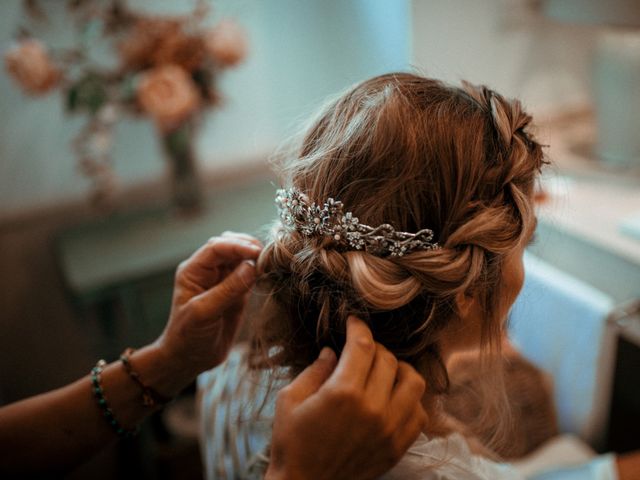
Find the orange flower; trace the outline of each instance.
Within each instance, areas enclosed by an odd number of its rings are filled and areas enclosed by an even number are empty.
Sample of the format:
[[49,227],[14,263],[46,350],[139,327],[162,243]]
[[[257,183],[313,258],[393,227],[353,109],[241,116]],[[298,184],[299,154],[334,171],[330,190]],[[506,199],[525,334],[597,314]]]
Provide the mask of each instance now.
[[248,43],[246,35],[244,31],[238,24],[231,20],[227,19],[220,22],[205,35],[205,45],[208,53],[219,66],[226,67],[231,67],[237,65],[246,57],[248,50]]
[[126,67],[136,69],[143,69],[153,65],[155,52],[158,50],[165,39],[174,37],[180,34],[181,25],[179,21],[173,19],[159,18],[146,18],[144,17],[137,20],[131,31],[118,45],[118,51],[123,62]]
[[188,36],[179,31],[174,34],[166,37],[161,41],[153,55],[153,65],[159,65],[172,63],[179,65],[189,72],[196,70],[203,62],[205,55],[204,40],[198,36]]
[[201,99],[197,87],[187,72],[178,65],[168,64],[153,68],[143,75],[138,85],[137,92],[137,98],[144,111],[154,118],[160,129],[167,131],[177,127],[199,108]]
[[45,46],[39,41],[32,39],[28,39],[20,42],[8,50],[5,55],[5,65],[8,72],[17,82],[25,92],[35,95],[46,93],[54,87],[60,78],[60,73],[54,65],[47,53]]

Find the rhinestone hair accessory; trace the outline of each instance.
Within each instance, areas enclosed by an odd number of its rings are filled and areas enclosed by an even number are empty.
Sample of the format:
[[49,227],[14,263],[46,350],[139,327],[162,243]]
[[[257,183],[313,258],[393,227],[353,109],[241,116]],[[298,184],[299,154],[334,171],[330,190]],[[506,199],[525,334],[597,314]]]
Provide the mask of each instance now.
[[387,256],[398,257],[420,250],[432,250],[440,247],[433,240],[434,232],[429,229],[423,229],[415,233],[411,233],[396,231],[390,224],[382,224],[376,227],[363,224],[352,213],[344,211],[344,205],[340,201],[330,198],[322,205],[311,203],[306,195],[294,188],[276,190],[276,202],[283,225],[308,237],[318,236],[331,237],[335,243],[351,250],[362,250],[375,255],[383,257]]

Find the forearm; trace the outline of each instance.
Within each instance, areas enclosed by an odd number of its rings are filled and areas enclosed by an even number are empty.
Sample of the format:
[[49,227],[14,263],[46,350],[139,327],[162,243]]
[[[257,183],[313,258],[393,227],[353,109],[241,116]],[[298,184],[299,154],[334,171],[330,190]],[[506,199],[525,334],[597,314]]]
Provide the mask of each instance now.
[[[246,297],[255,280],[255,262],[261,250],[261,244],[251,236],[226,232],[222,236],[211,239],[178,268],[172,308],[168,324],[158,341],[132,354],[129,362],[144,384],[165,398],[172,398],[195,379],[198,373],[218,365],[228,353],[241,320]],[[91,377],[87,376],[77,382],[62,388],[0,409],[0,478],[4,472],[28,473],[68,470],[83,462],[106,444],[117,438],[116,430],[108,423],[92,391]],[[115,419],[123,429],[132,429],[156,409],[143,404],[143,389],[129,375],[121,363],[117,362],[105,367],[101,375],[101,388]]]
[[[89,375],[68,386],[9,405],[0,409],[0,462],[0,472],[26,473],[40,471],[65,471],[81,464],[106,445],[118,438],[114,430],[104,417],[93,394]],[[140,387],[130,378],[119,361],[106,366],[101,376],[101,382],[105,398],[119,424],[126,429],[132,429],[155,410],[143,404]],[[147,384],[165,397],[173,397],[195,377],[195,373],[181,372],[172,367],[172,362],[155,347],[151,346],[134,353],[131,358],[132,364]]]
[[0,471],[6,473],[31,473],[39,471],[63,471],[79,464],[116,437],[106,422],[101,416],[91,392],[90,381],[88,376],[68,386],[9,405],[0,409],[0,444],[4,446],[0,451]]

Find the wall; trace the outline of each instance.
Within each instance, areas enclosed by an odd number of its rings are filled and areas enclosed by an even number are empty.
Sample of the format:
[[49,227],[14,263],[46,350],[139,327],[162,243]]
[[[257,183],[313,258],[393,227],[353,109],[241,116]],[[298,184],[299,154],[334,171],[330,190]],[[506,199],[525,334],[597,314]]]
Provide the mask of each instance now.
[[[410,59],[409,22],[410,9],[408,0],[389,2],[382,0],[330,0],[301,2],[294,0],[223,0],[214,2],[214,18],[233,16],[247,29],[250,37],[251,53],[247,62],[239,68],[226,74],[220,83],[226,99],[224,108],[211,116],[200,139],[199,146],[202,160],[208,169],[223,169],[241,159],[252,161],[262,158],[286,137],[301,119],[319,104],[323,98],[357,81],[381,72],[406,68]],[[34,100],[24,97],[3,71],[0,75],[0,110],[6,117],[0,128],[0,216],[81,196],[87,191],[88,182],[77,173],[68,142],[82,123],[81,118],[67,118],[63,112],[61,98],[55,93],[47,97]],[[165,168],[149,122],[131,121],[118,125],[114,154],[117,172],[127,184],[160,177]],[[59,2],[43,3],[51,15],[51,23],[34,28],[53,44],[66,44],[72,40],[64,12]],[[23,18],[19,0],[8,0],[0,3],[0,45],[8,46],[16,27]],[[142,8],[153,6],[153,12],[175,12],[183,2],[137,0],[130,3]]]
[[[584,103],[588,97],[589,59],[594,29],[562,26],[526,11],[527,0],[423,0],[386,2],[382,0],[319,1],[273,0],[224,0],[215,3],[214,18],[233,16],[248,29],[252,52],[245,65],[226,74],[220,83],[227,100],[223,109],[211,115],[198,144],[206,169],[223,169],[241,159],[256,161],[274,148],[326,97],[361,79],[386,71],[404,69],[411,63],[425,74],[456,82],[461,78],[490,85],[507,94],[521,97],[538,111],[561,105]],[[0,220],[8,214],[43,206],[70,198],[83,198],[89,184],[77,171],[69,143],[83,119],[66,117],[58,94],[35,100],[24,97],[3,71],[0,76],[0,111],[11,116],[0,127]],[[131,121],[119,124],[114,151],[116,170],[126,185],[163,176],[165,166],[149,122]],[[0,4],[0,45],[8,45],[17,24],[23,19],[19,0],[9,0]],[[48,4],[53,23],[34,28],[55,45],[72,41],[59,5]],[[163,1],[153,2],[153,11],[175,12],[177,2]],[[149,8],[151,1],[135,0],[134,5]]]
[[590,57],[596,29],[556,23],[537,13],[538,2],[523,0],[413,0],[412,5],[414,64],[427,75],[453,82],[465,79],[474,83],[486,84],[504,94],[521,98],[526,105],[540,112],[580,105],[589,101],[589,83]]

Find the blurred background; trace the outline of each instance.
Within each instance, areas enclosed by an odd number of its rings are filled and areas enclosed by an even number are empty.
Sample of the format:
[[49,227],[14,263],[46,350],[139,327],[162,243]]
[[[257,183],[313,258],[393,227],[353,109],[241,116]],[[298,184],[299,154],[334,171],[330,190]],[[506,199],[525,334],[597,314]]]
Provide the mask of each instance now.
[[[242,30],[238,42],[244,43],[230,69],[213,67],[214,83],[197,85],[199,89],[216,88],[209,103],[198,110],[194,128],[178,139],[168,136],[160,115],[138,97],[142,105],[111,112],[108,96],[97,104],[67,79],[45,95],[32,98],[15,80],[17,64],[7,60],[0,76],[0,109],[5,119],[0,126],[0,333],[0,403],[7,403],[63,385],[87,373],[98,358],[114,359],[126,346],[141,346],[157,337],[166,321],[175,266],[210,237],[228,229],[256,233],[276,215],[272,202],[276,179],[269,171],[268,156],[329,97],[368,77],[389,71],[410,70],[455,83],[462,79],[487,85],[506,95],[519,97],[536,120],[538,137],[547,145],[551,166],[543,181],[544,201],[540,208],[539,239],[530,252],[604,295],[612,308],[640,296],[640,135],[640,15],[636,1],[451,0],[269,0],[215,0],[209,12],[196,15],[203,31],[228,18]],[[154,420],[127,454],[114,446],[69,478],[111,478],[122,474],[119,464],[133,461],[143,475],[161,478],[198,478],[197,422],[190,416],[188,404]],[[6,0],[0,4],[0,44],[8,52],[29,34],[50,48],[70,48],[82,43],[111,69],[119,61],[89,16],[76,20],[66,1],[30,2]],[[143,15],[190,15],[197,2],[130,0],[127,7]],[[74,143],[90,118],[96,120],[82,139],[99,152],[92,157]],[[606,417],[613,388],[613,365],[606,373]],[[623,371],[638,372],[637,350],[623,366]],[[88,101],[70,113],[70,92]],[[179,177],[184,159],[195,164],[186,181]],[[637,390],[621,394],[631,406],[640,404]],[[183,198],[190,185],[201,193],[195,198]]]

